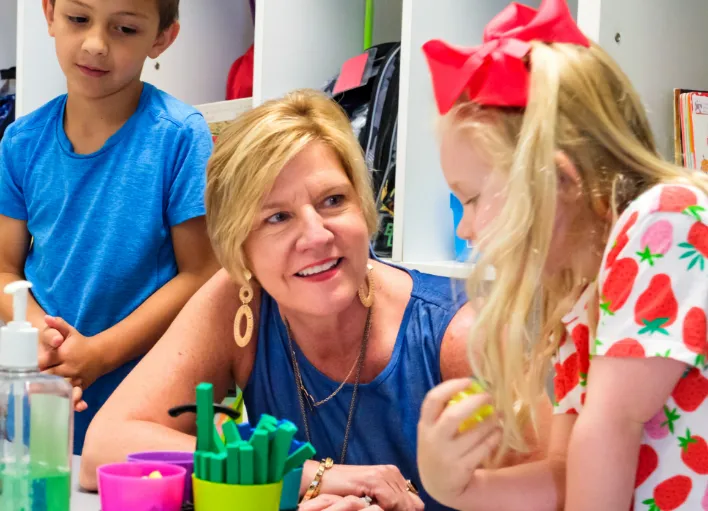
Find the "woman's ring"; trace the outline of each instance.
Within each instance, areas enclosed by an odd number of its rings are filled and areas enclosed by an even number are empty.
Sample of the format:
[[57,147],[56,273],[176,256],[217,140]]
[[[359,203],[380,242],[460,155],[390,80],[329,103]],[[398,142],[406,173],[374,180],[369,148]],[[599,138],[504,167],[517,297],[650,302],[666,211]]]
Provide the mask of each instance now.
[[406,487],[407,491],[415,495],[418,495],[419,493],[416,487],[413,482],[409,479],[410,480],[406,480]]

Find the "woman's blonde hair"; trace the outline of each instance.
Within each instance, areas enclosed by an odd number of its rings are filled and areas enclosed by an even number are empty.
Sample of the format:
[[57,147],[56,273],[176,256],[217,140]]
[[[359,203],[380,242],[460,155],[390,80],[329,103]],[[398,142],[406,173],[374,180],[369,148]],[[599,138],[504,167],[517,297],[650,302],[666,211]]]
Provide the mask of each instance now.
[[279,99],[268,101],[242,115],[220,135],[207,168],[206,203],[206,220],[209,235],[220,263],[237,282],[243,283],[247,265],[243,251],[243,244],[251,231],[257,213],[283,167],[309,144],[316,141],[324,144],[335,153],[359,197],[363,214],[371,235],[376,231],[377,217],[369,173],[360,147],[345,113],[336,103],[323,94],[313,90],[296,90]]
[[[442,121],[448,128],[464,130],[480,147],[489,148],[496,170],[507,174],[506,200],[501,213],[481,236],[483,254],[468,282],[470,297],[486,294],[470,336],[469,355],[477,376],[488,382],[498,411],[505,417],[502,445],[497,460],[510,450],[526,451],[523,417],[528,417],[536,427],[535,405],[543,394],[549,373],[551,357],[556,351],[563,331],[562,320],[587,284],[578,268],[571,268],[551,278],[543,274],[553,233],[558,183],[555,160],[558,150],[563,151],[575,166],[581,178],[587,214],[573,220],[570,242],[590,244],[581,249],[603,252],[611,224],[633,199],[657,183],[680,182],[694,185],[708,193],[707,178],[664,161],[658,153],[644,108],[629,80],[610,57],[595,44],[588,48],[566,44],[533,43],[530,58],[530,89],[526,109],[483,107],[462,99]],[[493,283],[484,282],[485,270],[492,264],[497,274]],[[517,413],[521,404],[528,413]]]

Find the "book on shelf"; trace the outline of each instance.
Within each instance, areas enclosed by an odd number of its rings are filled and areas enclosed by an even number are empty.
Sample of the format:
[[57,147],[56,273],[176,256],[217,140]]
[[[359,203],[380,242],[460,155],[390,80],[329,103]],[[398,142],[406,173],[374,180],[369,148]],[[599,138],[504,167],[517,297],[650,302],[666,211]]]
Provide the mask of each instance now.
[[708,91],[702,91],[686,89],[674,89],[674,160],[676,164],[692,169],[698,169],[708,172]]

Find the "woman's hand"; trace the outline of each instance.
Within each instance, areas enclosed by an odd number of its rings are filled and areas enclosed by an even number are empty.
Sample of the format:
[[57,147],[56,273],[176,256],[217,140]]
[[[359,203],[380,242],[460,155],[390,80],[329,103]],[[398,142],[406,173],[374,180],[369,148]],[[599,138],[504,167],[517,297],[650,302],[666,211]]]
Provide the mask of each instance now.
[[326,494],[322,494],[316,498],[302,504],[298,507],[298,511],[356,511],[360,510],[375,511],[384,511],[381,507],[370,502],[368,498],[351,496],[344,497]]
[[461,424],[483,406],[490,403],[490,397],[485,394],[472,395],[457,403],[448,407],[448,402],[458,393],[469,387],[470,379],[457,379],[445,382],[429,392],[422,406],[420,421],[418,427],[418,464],[422,483],[428,493],[441,503],[450,507],[460,507],[455,505],[472,481],[475,472],[482,462],[491,455],[501,439],[501,433],[496,415],[491,416],[471,429],[467,430],[463,433],[458,432]]
[[[322,493],[342,496],[369,497],[373,503],[385,511],[421,511],[425,508],[422,500],[413,492],[409,491],[409,484],[397,467],[388,465],[360,466],[335,464],[332,468],[326,471],[322,479]],[[342,509],[351,509],[347,507]]]

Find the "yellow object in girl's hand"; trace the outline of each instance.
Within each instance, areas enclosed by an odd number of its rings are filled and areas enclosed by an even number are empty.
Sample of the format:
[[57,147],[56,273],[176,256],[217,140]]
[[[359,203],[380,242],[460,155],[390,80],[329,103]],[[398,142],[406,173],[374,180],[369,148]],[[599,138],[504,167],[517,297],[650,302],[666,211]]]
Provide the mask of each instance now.
[[[485,404],[476,410],[476,412],[464,421],[459,428],[459,432],[461,433],[473,428],[478,424],[482,422],[494,413],[494,407],[489,404]],[[468,388],[458,393],[448,402],[448,406],[460,402],[469,396],[479,394],[484,392],[483,387],[478,382],[473,381]]]

